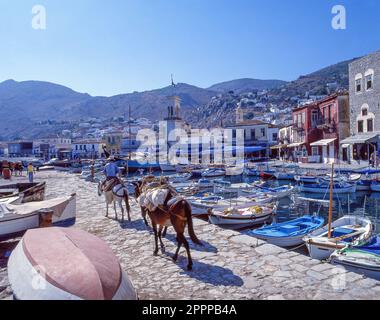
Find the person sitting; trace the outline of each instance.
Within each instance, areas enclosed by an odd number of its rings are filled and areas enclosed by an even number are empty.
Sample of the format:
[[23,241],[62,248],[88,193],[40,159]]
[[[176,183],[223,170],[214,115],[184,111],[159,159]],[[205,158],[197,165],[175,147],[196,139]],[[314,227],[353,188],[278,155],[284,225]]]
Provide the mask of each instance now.
[[110,191],[116,185],[121,183],[121,182],[118,176],[120,175],[120,170],[116,164],[115,161],[115,157],[111,156],[107,159],[107,163],[103,171],[107,179],[103,182],[102,186],[104,191]]

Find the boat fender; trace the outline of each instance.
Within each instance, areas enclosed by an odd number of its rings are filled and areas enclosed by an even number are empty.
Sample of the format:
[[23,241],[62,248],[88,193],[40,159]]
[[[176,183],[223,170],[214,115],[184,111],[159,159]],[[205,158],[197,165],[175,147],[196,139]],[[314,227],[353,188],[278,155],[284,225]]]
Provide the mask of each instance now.
[[39,227],[41,228],[45,228],[50,227],[52,226],[53,210],[43,209],[39,211]]

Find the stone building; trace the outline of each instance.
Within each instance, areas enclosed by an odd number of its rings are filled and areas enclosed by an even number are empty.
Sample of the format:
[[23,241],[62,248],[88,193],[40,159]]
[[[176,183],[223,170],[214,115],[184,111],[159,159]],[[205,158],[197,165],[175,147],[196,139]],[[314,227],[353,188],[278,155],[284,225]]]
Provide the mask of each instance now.
[[347,148],[348,160],[364,161],[368,161],[373,152],[379,150],[380,124],[380,50],[354,61],[349,65],[349,82],[350,104],[350,132],[351,136],[341,142],[342,148]]

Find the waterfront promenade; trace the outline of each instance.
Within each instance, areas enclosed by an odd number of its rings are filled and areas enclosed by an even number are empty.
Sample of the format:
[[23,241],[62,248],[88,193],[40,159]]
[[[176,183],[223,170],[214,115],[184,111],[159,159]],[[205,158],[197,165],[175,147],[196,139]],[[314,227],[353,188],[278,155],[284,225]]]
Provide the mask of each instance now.
[[[47,182],[47,197],[67,195],[76,192],[78,196],[77,205],[77,227],[96,235],[106,241],[120,260],[122,267],[129,275],[137,290],[140,299],[210,299],[214,300],[231,299],[380,299],[380,283],[326,263],[319,262],[301,254],[277,247],[235,231],[224,230],[200,220],[195,219],[195,231],[199,239],[204,243],[203,247],[191,244],[191,251],[194,262],[193,271],[187,272],[186,267],[187,260],[185,250],[181,249],[179,261],[174,264],[171,258],[176,248],[174,232],[170,227],[165,241],[166,253],[153,257],[154,238],[150,230],[145,227],[135,201],[131,198],[132,214],[132,222],[121,223],[105,217],[105,205],[103,197],[98,197],[95,184],[81,180],[78,176],[66,173],[52,171],[37,173],[36,178]],[[0,298],[4,299],[11,298],[12,293],[8,282],[6,264],[7,251],[13,248],[17,242],[0,243]],[[110,209],[110,218],[114,212]]]

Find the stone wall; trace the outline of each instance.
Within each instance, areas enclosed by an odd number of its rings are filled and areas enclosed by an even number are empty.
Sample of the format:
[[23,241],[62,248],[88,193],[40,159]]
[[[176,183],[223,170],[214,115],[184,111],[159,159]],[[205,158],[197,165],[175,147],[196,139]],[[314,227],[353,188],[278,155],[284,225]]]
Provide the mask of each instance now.
[[[369,108],[368,112],[371,112],[375,114],[374,127],[374,132],[380,132],[380,51],[378,51],[360,59],[356,60],[349,65],[349,83],[350,105],[350,119],[351,135],[358,134],[357,121],[357,116],[361,114],[361,109],[364,104],[368,104]],[[367,91],[365,84],[365,73],[370,69],[374,69],[373,89]],[[355,78],[358,74],[362,74],[362,89],[361,93],[356,93],[356,83]]]

